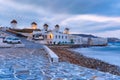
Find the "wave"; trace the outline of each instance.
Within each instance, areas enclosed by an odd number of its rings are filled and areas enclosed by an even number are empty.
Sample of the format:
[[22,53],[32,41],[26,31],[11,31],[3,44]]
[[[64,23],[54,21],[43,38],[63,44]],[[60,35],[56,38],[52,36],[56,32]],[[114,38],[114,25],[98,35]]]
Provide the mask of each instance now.
[[109,43],[109,45],[105,47],[97,47],[83,48],[79,48],[73,50],[81,53],[86,56],[99,59],[112,64],[120,66],[120,43]]

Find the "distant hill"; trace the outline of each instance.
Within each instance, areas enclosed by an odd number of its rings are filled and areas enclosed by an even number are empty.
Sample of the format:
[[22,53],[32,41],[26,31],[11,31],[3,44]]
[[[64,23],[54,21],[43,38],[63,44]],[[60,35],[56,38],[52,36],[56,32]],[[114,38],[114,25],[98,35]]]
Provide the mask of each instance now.
[[120,42],[120,39],[116,38],[108,38],[108,42]]
[[[71,34],[74,35],[84,37],[94,38],[98,38],[98,36],[95,36],[91,34]],[[108,40],[108,42],[120,42],[120,39],[118,38],[114,38],[110,37],[112,38],[107,38]]]
[[98,38],[98,37],[91,34],[71,34],[74,35],[84,37],[94,38]]

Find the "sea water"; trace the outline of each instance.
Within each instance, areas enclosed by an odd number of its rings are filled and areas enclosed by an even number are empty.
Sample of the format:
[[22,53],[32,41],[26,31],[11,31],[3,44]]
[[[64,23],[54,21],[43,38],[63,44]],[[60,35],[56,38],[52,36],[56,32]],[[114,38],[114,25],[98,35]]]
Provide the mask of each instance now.
[[95,47],[83,48],[79,48],[73,50],[76,51],[83,54],[83,55],[97,59],[101,60],[105,62],[119,66],[120,66],[120,42],[117,42],[113,43],[109,43],[108,46],[102,47]]

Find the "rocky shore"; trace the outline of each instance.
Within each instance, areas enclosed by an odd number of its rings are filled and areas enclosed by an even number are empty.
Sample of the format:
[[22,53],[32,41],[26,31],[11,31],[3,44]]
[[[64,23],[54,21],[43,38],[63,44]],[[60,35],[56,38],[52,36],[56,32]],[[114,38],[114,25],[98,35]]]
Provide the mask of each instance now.
[[113,65],[107,63],[100,60],[95,59],[87,57],[79,53],[73,51],[68,48],[56,47],[49,47],[59,56],[60,60],[61,61],[65,62],[69,62],[73,64],[77,64],[77,65],[89,68],[98,70],[104,72],[108,72],[115,75],[119,75],[120,77],[120,67]]

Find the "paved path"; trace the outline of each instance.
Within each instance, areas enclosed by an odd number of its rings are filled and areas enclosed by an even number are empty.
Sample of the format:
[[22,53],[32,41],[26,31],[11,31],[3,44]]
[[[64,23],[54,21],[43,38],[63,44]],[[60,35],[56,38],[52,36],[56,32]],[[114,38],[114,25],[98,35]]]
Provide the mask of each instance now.
[[112,74],[106,73],[105,73],[90,69],[82,67],[73,64],[67,63],[69,62],[64,62],[54,63],[50,64],[45,51],[42,49],[42,45],[38,44],[25,40],[25,38],[21,38],[21,39],[25,45],[26,43],[26,48],[0,48],[0,80],[120,80],[120,76],[110,75]]
[[106,73],[100,72],[95,70],[89,69],[75,65],[71,64],[67,62],[63,62],[55,63],[50,64],[48,59],[44,50],[40,49],[17,48],[1,48],[0,51],[1,51],[0,54],[0,80],[95,80],[95,78],[102,78],[104,80],[120,80],[120,77],[118,76],[113,75]]
[[21,39],[23,44],[25,44],[25,47],[28,48],[36,49],[43,48],[43,45],[42,44],[34,43],[36,42],[26,40],[26,38],[19,38]]
[[46,55],[45,51],[40,49],[26,49],[20,48],[22,49],[18,48],[11,48],[7,49],[0,49],[1,53],[0,51],[0,65],[1,63],[0,68],[0,80],[2,79],[5,80],[9,79],[12,80],[19,80],[17,79],[27,80],[29,77],[30,79],[33,78],[37,80],[41,80],[42,77],[44,77],[43,74],[42,69],[44,69],[50,64]]

